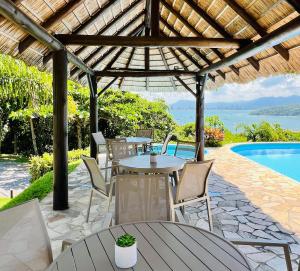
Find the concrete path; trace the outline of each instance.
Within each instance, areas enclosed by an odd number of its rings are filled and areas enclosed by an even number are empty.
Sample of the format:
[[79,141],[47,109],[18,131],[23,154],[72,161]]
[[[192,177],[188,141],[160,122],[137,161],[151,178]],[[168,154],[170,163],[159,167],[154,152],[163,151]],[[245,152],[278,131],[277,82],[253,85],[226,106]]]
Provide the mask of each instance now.
[[2,161],[4,162],[0,162],[0,197],[9,197],[10,195],[10,190],[13,189],[14,191],[14,195],[17,195],[27,187],[29,186],[30,175],[29,173],[28,164],[26,163],[21,163],[10,161]]

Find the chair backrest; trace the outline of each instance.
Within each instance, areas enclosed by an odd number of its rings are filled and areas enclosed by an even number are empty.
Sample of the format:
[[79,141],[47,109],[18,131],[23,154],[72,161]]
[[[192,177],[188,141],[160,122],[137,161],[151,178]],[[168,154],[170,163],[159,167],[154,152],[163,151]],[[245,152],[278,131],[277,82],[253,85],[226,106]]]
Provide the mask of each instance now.
[[22,270],[39,271],[47,268],[53,260],[50,242],[41,212],[39,206],[38,199],[33,200],[9,209],[0,212],[0,270],[12,270],[17,271]]
[[152,129],[140,129],[136,130],[136,137],[144,137],[153,139],[154,137],[154,130]]
[[183,200],[185,200],[203,196],[208,193],[208,177],[211,170],[213,164],[213,160],[206,160],[208,161],[198,162],[186,163],[183,170],[176,192],[175,202],[178,203]]
[[98,153],[102,153],[103,151],[105,154],[106,148],[106,141],[102,133],[103,132],[99,132],[95,133],[92,133],[92,136],[97,146]]
[[168,144],[172,137],[172,134],[168,134],[165,139],[161,148],[161,154],[166,154],[167,152],[167,150]]
[[107,196],[108,195],[108,191],[107,191],[104,177],[103,177],[95,159],[93,158],[82,155],[81,157],[85,164],[87,168],[90,175],[92,186],[100,192]]
[[181,141],[177,141],[176,147],[175,149],[174,156],[185,159],[194,159],[197,157],[199,150],[199,143],[197,142]]
[[112,143],[115,142],[126,142],[126,138],[115,138],[113,139],[106,139],[106,144],[107,154],[110,160],[111,158],[112,160]]
[[159,220],[170,221],[170,198],[171,194],[167,175],[120,175],[116,176],[116,188],[115,215],[115,223],[120,224],[130,222]]
[[124,142],[112,142],[111,146],[112,156],[112,160],[116,161],[128,157],[137,155],[137,149],[135,144]]

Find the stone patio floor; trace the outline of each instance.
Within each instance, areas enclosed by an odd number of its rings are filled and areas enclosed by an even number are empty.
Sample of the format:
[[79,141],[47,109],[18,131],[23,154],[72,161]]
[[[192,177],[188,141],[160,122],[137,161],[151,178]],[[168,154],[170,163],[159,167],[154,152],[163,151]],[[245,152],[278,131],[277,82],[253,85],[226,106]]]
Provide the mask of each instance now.
[[[282,240],[289,241],[294,270],[297,270],[297,263],[300,257],[300,185],[291,179],[236,154],[230,150],[231,145],[227,146],[210,151],[206,158],[215,160],[213,171],[209,178],[209,190],[211,197],[211,205],[213,216],[214,232],[228,239],[238,239],[245,238],[249,239]],[[90,222],[86,224],[85,219],[90,190],[89,174],[82,163],[75,171],[70,174],[69,183],[69,195],[70,209],[58,212],[52,210],[52,194],[48,195],[41,203],[41,207],[46,223],[55,258],[60,252],[62,239],[79,239],[96,231],[101,230],[107,202],[99,197],[94,199],[91,211]],[[286,271],[283,252],[281,248],[264,248],[245,246],[239,246],[240,250],[244,252],[255,271]],[[186,215],[190,224],[203,228],[208,228],[205,206],[201,204],[196,204],[186,208]],[[115,209],[112,203],[111,210]],[[105,162],[102,156],[101,161]]]

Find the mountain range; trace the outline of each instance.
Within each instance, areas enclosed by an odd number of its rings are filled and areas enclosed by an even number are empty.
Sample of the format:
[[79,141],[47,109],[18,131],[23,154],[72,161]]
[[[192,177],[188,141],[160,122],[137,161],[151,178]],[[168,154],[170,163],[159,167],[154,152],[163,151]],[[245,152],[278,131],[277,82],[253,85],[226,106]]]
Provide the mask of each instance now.
[[[265,97],[247,101],[224,102],[210,103],[206,103],[205,106],[206,109],[239,110],[252,110],[265,108],[270,107],[290,105],[300,104],[300,96],[292,95],[294,96],[282,97]],[[191,100],[182,100],[170,105],[170,110],[189,109],[195,109],[195,102]]]

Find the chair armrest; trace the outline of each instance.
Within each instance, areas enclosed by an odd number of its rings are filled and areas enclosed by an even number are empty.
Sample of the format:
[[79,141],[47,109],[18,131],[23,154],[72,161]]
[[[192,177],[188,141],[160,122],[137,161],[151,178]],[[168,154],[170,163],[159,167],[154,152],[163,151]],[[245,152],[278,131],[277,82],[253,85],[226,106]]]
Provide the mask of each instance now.
[[72,245],[72,244],[76,242],[75,240],[70,239],[66,239],[62,241],[62,243],[61,252],[62,252],[68,247]]
[[175,210],[176,221],[183,224],[187,224],[187,222],[182,214],[180,210],[176,209]]
[[246,239],[244,240],[230,240],[233,244],[238,245],[244,245],[257,246],[261,246],[266,247],[264,246],[277,247],[282,247],[284,251],[287,268],[288,271],[293,271],[292,266],[290,255],[289,245],[288,242],[282,240],[280,241],[258,240],[260,239],[253,240],[251,239]]
[[111,214],[110,212],[106,214],[104,218],[104,220],[102,226],[103,229],[109,228],[112,224],[112,212]]

